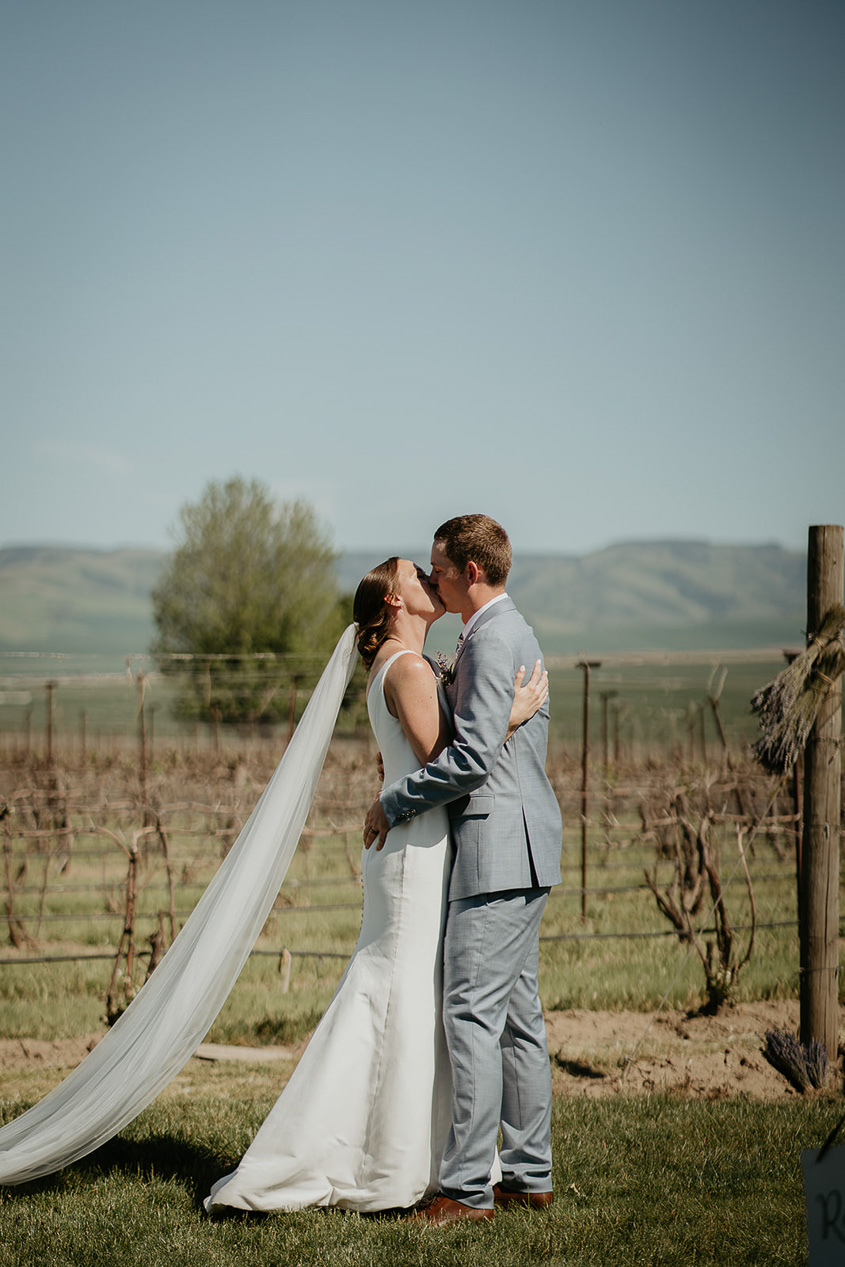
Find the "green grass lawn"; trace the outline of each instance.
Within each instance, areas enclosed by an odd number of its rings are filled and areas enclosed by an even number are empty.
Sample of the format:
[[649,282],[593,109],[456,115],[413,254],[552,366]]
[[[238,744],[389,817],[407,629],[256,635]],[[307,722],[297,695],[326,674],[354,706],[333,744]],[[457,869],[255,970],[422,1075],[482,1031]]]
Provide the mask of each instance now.
[[200,1205],[214,1180],[233,1167],[273,1100],[262,1096],[211,1096],[195,1087],[191,1095],[166,1094],[107,1146],[54,1177],[0,1193],[1,1267],[66,1267],[250,1267],[322,1263],[393,1267],[397,1264],[538,1265],[577,1267],[645,1267],[649,1265],[799,1265],[805,1262],[805,1223],[799,1151],[820,1145],[841,1115],[841,1103],[825,1099],[779,1105],[724,1101],[711,1104],[659,1097],[556,1101],[553,1124],[555,1202],[548,1211],[499,1214],[491,1224],[423,1230],[392,1218],[370,1218],[325,1211],[206,1219]]

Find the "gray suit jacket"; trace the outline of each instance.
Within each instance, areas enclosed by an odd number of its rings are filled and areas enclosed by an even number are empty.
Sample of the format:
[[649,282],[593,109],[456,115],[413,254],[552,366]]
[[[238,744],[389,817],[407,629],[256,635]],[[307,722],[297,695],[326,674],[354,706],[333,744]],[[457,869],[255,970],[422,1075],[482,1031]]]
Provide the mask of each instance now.
[[483,613],[467,636],[456,663],[453,681],[447,688],[455,730],[453,743],[428,765],[382,790],[380,800],[391,827],[437,805],[448,804],[456,855],[449,892],[450,900],[481,894],[560,883],[562,827],[559,806],[545,772],[549,716],[546,704],[505,743],[517,669],[524,664],[529,674],[541,652],[533,632],[507,596]]

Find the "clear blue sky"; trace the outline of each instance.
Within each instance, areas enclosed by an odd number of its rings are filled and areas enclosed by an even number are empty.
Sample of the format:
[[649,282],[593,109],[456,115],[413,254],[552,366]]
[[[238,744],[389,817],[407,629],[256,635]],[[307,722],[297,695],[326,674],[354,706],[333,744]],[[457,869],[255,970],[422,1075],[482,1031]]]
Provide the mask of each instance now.
[[845,2],[837,0],[34,0],[0,9],[0,117],[2,121],[1,542],[167,545],[179,509],[213,479],[259,477],[278,497],[310,500],[339,549],[390,549],[425,542],[443,517],[483,509],[506,524],[518,551],[586,552],[614,541],[672,536],[805,546],[807,525],[845,519]]

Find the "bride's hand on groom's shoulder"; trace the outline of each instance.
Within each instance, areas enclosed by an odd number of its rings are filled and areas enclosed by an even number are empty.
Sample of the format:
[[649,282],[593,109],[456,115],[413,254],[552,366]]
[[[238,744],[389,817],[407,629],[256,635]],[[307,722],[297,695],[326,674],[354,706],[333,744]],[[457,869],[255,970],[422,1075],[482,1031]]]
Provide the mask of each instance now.
[[514,695],[507,735],[508,739],[521,724],[532,717],[542,706],[548,698],[548,673],[543,668],[539,658],[535,663],[532,673],[528,681],[524,681],[526,669],[523,665],[518,669],[514,684]]

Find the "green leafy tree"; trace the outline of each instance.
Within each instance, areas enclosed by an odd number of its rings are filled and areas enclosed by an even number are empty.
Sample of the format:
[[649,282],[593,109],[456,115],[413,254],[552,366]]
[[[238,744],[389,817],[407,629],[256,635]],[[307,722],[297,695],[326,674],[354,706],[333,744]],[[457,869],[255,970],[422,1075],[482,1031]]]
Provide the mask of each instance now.
[[183,681],[178,710],[184,716],[232,722],[269,720],[288,715],[291,688],[316,678],[341,629],[344,612],[334,570],[336,556],[311,507],[303,501],[277,503],[263,484],[237,477],[223,483],[210,482],[199,501],[181,508],[179,542],[152,596],[157,635],[152,650],[164,672],[178,673]]

